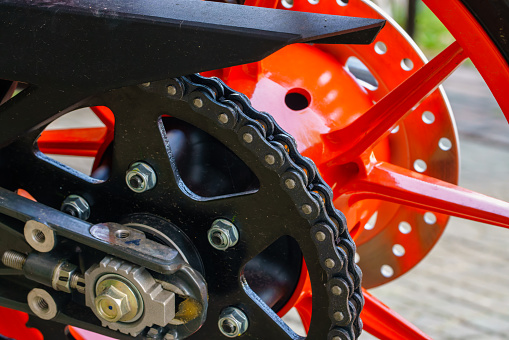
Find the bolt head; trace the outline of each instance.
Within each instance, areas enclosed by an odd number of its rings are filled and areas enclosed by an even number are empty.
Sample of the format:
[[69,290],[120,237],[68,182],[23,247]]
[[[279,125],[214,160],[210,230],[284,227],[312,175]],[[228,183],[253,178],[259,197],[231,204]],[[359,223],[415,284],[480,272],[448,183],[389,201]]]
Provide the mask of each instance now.
[[66,213],[72,216],[83,220],[87,220],[90,216],[90,206],[86,200],[82,197],[77,195],[69,195],[63,202],[61,206],[61,211]]
[[213,222],[211,227],[208,232],[208,239],[210,244],[216,249],[221,250],[225,250],[233,246],[237,243],[239,238],[239,234],[237,229],[235,225],[231,222],[225,219],[218,219]]
[[133,191],[137,193],[141,193],[149,190],[156,186],[157,180],[156,172],[147,164],[142,162],[137,162],[132,165],[126,173],[126,182],[128,187]]
[[249,323],[247,316],[240,309],[233,307],[227,307],[221,312],[218,323],[218,326],[222,334],[228,337],[233,338],[242,335],[248,329]]
[[95,298],[95,306],[97,311],[101,317],[105,320],[109,322],[115,322],[120,320],[124,316],[128,314],[131,310],[127,295],[115,287],[114,286],[110,286]]

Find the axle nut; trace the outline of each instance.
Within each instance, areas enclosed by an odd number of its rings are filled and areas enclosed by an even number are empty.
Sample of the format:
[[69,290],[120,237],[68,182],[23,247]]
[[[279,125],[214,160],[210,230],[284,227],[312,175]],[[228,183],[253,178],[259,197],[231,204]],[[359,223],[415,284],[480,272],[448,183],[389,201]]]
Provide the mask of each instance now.
[[127,185],[131,190],[137,193],[141,193],[151,189],[156,186],[157,179],[156,172],[148,164],[141,162],[136,162],[131,165],[129,169],[126,173],[126,177],[125,177]]
[[131,310],[127,294],[118,289],[114,286],[110,286],[95,298],[95,303],[96,309],[102,318],[109,322],[114,322],[119,321],[123,317],[128,314]]
[[69,195],[63,202],[61,206],[61,211],[79,219],[86,220],[90,217],[90,206],[86,200],[82,197],[77,195]]
[[222,334],[228,337],[233,338],[241,335],[246,332],[249,325],[248,317],[239,309],[234,307],[227,307],[221,312],[218,323],[218,326]]
[[233,246],[237,243],[239,238],[239,234],[237,229],[235,225],[231,222],[225,219],[218,219],[213,222],[211,227],[208,231],[208,239],[210,244],[215,248],[219,250],[225,250]]

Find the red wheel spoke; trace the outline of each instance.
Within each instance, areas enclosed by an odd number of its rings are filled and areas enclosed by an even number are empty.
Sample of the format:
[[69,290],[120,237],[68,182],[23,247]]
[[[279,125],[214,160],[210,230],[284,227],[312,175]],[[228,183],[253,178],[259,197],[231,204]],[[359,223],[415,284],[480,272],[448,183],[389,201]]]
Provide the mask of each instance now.
[[393,340],[404,339],[432,339],[425,334],[409,322],[385,305],[372,295],[363,289],[365,304],[361,314],[364,325],[364,330],[382,340],[387,339]]
[[352,123],[344,128],[329,133],[323,136],[325,145],[332,156],[341,162],[347,162],[358,156],[389,133],[391,128],[402,119],[428,95],[436,89],[467,57],[460,45],[456,41],[436,57],[417,71]]
[[38,140],[38,144],[39,148],[43,153],[50,154],[66,155],[95,157],[98,151],[105,142],[108,130],[102,126],[98,128],[66,129],[58,130],[47,130],[43,132]]
[[367,176],[351,182],[345,191],[353,193],[352,200],[375,198],[447,214],[476,221],[509,228],[509,203],[430,177],[387,163],[381,162],[374,166]]

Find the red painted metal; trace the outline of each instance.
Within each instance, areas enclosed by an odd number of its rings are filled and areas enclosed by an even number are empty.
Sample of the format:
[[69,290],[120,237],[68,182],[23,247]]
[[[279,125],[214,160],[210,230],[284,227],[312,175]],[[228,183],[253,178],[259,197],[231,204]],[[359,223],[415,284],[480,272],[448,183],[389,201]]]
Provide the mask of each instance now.
[[467,57],[459,43],[454,43],[422,67],[363,114],[348,125],[323,135],[323,145],[319,145],[322,155],[319,159],[323,162],[333,159],[335,163],[346,163],[354,160],[376,144],[390,133],[391,128],[395,126],[416,107],[448,77]]
[[0,306],[0,334],[6,337],[16,339],[39,340],[43,340],[43,335],[36,329],[27,327],[26,322],[28,321],[29,315],[23,312],[6,308]]
[[378,162],[371,167],[368,174],[357,178],[338,190],[344,194],[350,194],[351,202],[364,199],[375,198],[413,206],[428,210],[503,227],[509,228],[509,203],[467,189],[406,169],[384,162]]
[[67,155],[90,157],[96,157],[100,148],[105,142],[108,131],[106,127],[99,127],[95,128],[68,129],[56,130],[45,130],[37,141],[40,151],[46,154]]
[[498,49],[491,39],[476,19],[460,1],[447,1],[447,5],[443,0],[422,0],[441,21],[455,38],[465,51],[483,77],[497,101],[505,116],[509,121],[509,97],[506,90],[509,77],[509,67]]
[[431,338],[384,304],[368,292],[363,289],[363,293],[365,301],[364,309],[361,314],[361,317],[364,323],[364,330],[382,340],[403,340],[407,339],[416,340],[429,340]]

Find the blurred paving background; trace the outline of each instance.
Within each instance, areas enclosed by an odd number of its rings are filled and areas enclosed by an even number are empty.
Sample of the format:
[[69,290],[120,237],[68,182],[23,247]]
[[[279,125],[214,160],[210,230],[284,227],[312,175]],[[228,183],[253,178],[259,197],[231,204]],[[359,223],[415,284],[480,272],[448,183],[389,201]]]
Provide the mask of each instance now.
[[[501,228],[456,218],[452,218],[439,243],[420,264],[406,275],[384,286],[370,290],[374,295],[433,338],[438,339],[509,339],[509,231]],[[504,200],[509,202],[509,183],[506,178],[509,173],[509,127],[489,90],[473,67],[467,64],[463,66],[444,83],[457,123],[460,139],[461,163],[460,185],[469,189]],[[374,338],[364,333],[360,338],[366,340]]]

